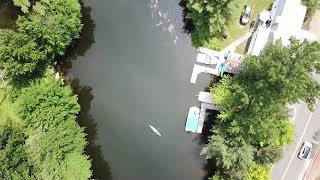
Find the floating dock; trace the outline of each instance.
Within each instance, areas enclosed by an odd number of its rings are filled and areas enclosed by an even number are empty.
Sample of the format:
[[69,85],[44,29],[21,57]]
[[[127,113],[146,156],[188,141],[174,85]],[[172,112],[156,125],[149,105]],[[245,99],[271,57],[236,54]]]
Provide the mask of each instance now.
[[218,76],[219,74],[219,68],[221,64],[217,64],[214,69],[209,67],[197,65],[198,64],[194,64],[194,66],[190,81],[190,83],[191,83],[195,84],[198,76],[201,73],[207,73]]

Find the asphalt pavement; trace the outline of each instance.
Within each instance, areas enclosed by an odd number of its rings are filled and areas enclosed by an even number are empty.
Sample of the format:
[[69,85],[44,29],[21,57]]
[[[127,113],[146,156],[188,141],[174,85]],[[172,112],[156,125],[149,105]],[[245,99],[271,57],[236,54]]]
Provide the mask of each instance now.
[[[305,173],[314,155],[315,150],[317,145],[317,141],[313,138],[317,131],[320,130],[320,103],[318,103],[314,112],[310,112],[307,107],[305,103],[302,103],[294,105],[295,112],[295,116],[293,120],[293,123],[295,127],[295,142],[284,149],[284,156],[282,160],[274,165],[272,169],[272,180],[302,180]],[[314,144],[313,150],[309,159],[307,160],[301,160],[297,158],[301,146],[304,141],[308,141]]]

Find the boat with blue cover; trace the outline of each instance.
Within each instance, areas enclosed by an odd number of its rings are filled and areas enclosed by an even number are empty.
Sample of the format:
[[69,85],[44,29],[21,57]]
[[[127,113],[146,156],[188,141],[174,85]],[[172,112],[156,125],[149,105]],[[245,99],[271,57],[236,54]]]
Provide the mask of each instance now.
[[191,132],[195,133],[197,130],[199,118],[200,110],[199,108],[194,106],[189,109],[188,115],[185,128],[185,131],[190,132]]

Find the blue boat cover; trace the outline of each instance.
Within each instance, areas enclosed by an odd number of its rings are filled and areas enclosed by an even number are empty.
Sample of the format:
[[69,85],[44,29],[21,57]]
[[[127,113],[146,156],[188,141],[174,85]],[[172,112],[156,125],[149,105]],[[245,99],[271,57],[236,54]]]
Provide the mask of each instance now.
[[187,122],[186,121],[185,131],[191,132],[195,132],[197,131],[198,121],[198,117],[195,113],[194,111],[190,111],[188,115]]

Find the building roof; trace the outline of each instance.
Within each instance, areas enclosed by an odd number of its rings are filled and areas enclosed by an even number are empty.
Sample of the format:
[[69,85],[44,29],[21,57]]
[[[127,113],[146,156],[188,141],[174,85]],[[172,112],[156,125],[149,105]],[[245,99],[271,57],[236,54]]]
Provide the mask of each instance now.
[[[301,40],[306,39],[310,41],[314,41],[316,40],[315,36],[308,32],[302,29],[303,24],[306,13],[307,8],[301,4],[301,0],[277,0],[273,5],[270,15],[271,21],[269,25],[263,21],[266,19],[260,19],[264,23],[256,29],[258,30],[254,34],[251,41],[249,46],[248,53],[254,55],[259,55],[264,48],[268,41],[274,42],[280,39],[284,45],[290,45],[290,38],[294,37]],[[263,17],[267,17],[266,12],[263,12]]]
[[279,39],[281,39],[283,43],[283,44],[287,45],[291,42],[289,40],[292,36],[296,36],[300,31],[301,30],[306,13],[307,8],[303,5],[301,4],[301,0],[277,0],[277,2],[275,2],[274,6],[271,12],[272,17],[271,15],[272,22],[270,28],[271,30],[269,36],[269,40],[273,41],[274,42]]

